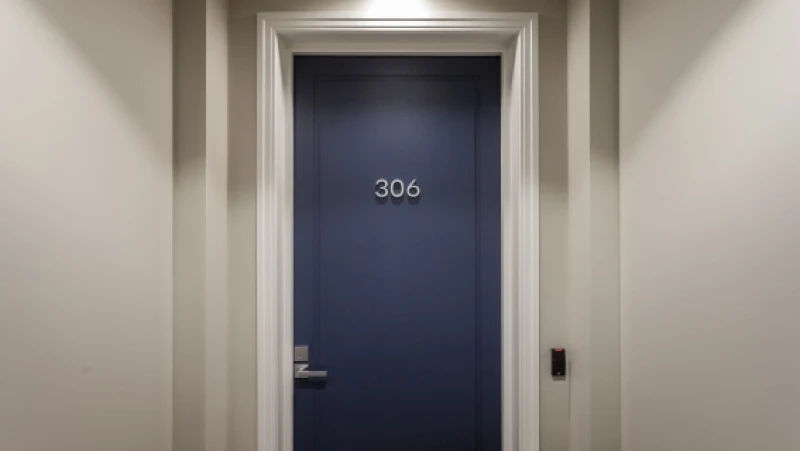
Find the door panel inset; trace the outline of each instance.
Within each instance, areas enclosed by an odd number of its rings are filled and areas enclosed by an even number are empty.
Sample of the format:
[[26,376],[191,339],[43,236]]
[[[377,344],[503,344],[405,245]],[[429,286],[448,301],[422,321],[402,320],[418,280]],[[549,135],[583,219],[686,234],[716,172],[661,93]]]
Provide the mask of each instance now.
[[295,344],[308,346],[308,370],[327,372],[325,378],[295,379],[295,451],[420,451],[467,450],[500,451],[500,138],[499,57],[295,57],[295,253],[294,290]]

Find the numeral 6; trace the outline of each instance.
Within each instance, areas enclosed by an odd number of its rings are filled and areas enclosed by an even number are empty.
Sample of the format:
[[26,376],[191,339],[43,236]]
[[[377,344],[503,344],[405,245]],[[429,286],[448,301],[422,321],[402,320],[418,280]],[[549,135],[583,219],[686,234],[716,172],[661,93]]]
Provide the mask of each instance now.
[[416,198],[420,196],[421,192],[421,191],[420,187],[416,185],[416,179],[413,179],[409,184],[406,191],[408,197],[412,198]]

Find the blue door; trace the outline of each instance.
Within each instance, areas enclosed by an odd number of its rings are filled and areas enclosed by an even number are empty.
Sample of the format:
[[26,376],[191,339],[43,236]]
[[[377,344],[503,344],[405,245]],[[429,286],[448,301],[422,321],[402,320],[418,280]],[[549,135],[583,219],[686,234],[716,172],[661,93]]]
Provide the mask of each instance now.
[[294,449],[298,451],[501,451],[500,199],[500,61],[498,57],[331,57],[299,56],[295,58],[295,248],[294,289],[295,370]]

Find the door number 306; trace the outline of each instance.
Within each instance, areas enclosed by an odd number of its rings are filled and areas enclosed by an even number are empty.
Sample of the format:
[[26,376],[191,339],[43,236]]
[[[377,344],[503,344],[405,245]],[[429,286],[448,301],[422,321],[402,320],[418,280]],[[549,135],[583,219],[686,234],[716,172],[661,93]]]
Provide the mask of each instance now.
[[416,183],[416,179],[414,179],[406,186],[403,181],[399,179],[395,179],[390,182],[385,179],[380,179],[376,181],[376,188],[375,195],[379,198],[386,198],[390,196],[394,198],[400,198],[406,195],[410,198],[415,198],[419,197],[421,193],[421,189]]

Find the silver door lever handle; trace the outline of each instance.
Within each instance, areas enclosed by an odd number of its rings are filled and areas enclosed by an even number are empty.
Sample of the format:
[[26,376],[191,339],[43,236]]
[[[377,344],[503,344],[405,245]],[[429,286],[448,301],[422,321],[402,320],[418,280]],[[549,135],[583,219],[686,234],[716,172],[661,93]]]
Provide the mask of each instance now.
[[296,363],[294,367],[295,367],[294,376],[295,379],[323,379],[327,378],[328,372],[326,371],[314,371],[308,370],[308,363]]

